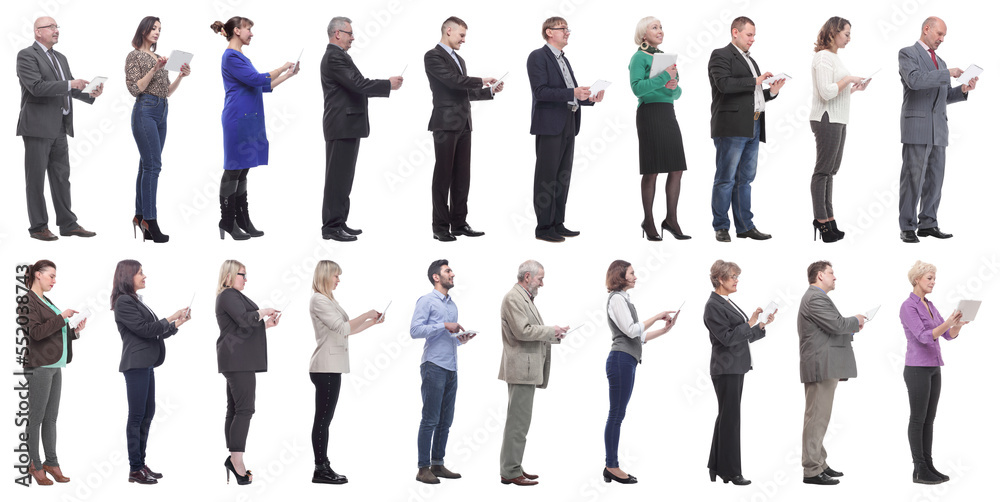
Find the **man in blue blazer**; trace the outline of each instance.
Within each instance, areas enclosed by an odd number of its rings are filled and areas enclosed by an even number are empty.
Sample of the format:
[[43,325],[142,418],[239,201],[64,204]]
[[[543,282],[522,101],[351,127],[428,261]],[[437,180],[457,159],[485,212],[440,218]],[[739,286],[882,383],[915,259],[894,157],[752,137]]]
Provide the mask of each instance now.
[[[971,79],[967,85],[950,87],[950,79],[960,77],[964,71],[958,68],[948,69],[945,63],[936,53],[948,30],[944,21],[936,17],[929,17],[923,22],[921,38],[914,45],[901,49],[898,54],[899,70],[904,90],[904,97],[901,112],[902,163],[899,198],[899,223],[902,241],[908,243],[919,242],[918,236],[930,236],[942,239],[951,238],[952,234],[941,231],[938,226],[937,216],[945,167],[945,150],[948,144],[947,104],[967,100],[968,92],[975,88],[978,77]],[[920,205],[919,216],[917,211],[918,200]]]
[[40,17],[34,21],[35,43],[19,52],[17,58],[17,73],[21,90],[21,105],[16,134],[22,137],[25,145],[25,176],[30,238],[48,241],[59,239],[47,228],[48,216],[44,196],[45,177],[47,172],[60,235],[87,237],[97,235],[80,226],[71,208],[70,171],[67,135],[74,136],[72,98],[92,104],[103,90],[103,84],[92,90],[88,95],[81,92],[90,83],[82,79],[74,79],[65,56],[52,48],[59,40],[59,26],[52,17]]
[[542,33],[546,45],[532,52],[527,59],[527,71],[532,92],[532,108],[530,133],[536,137],[536,159],[533,194],[533,204],[537,222],[535,233],[537,239],[552,242],[562,242],[567,237],[577,236],[580,232],[569,230],[564,226],[565,212],[572,167],[575,138],[580,129],[580,106],[588,106],[603,100],[603,90],[592,97],[589,86],[578,86],[570,64],[563,52],[571,32],[564,18],[552,17],[543,22]]

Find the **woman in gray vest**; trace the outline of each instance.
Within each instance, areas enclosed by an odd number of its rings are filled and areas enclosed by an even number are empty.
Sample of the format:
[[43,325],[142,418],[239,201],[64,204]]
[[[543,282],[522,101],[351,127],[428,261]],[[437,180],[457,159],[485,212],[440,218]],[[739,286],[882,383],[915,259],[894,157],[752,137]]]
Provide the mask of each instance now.
[[[609,267],[606,278],[606,284],[609,294],[607,304],[608,322],[612,337],[612,347],[606,363],[606,371],[609,384],[610,408],[605,430],[606,464],[603,474],[605,482],[609,483],[613,480],[626,484],[636,483],[637,479],[620,469],[617,455],[622,421],[633,389],[636,367],[641,361],[642,345],[668,332],[675,324],[676,316],[674,311],[664,311],[641,323],[627,291],[635,287],[636,279],[632,265],[624,260],[615,260]],[[654,330],[649,330],[659,320],[665,321],[664,327]]]

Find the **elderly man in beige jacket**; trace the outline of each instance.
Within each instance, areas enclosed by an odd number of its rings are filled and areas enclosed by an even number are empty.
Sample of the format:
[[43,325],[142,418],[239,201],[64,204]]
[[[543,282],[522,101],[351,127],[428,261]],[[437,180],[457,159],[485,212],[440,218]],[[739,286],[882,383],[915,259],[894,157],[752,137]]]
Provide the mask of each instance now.
[[500,458],[501,483],[522,486],[537,485],[537,475],[525,473],[521,466],[528,430],[530,425],[535,387],[546,389],[549,373],[551,349],[550,345],[563,339],[569,327],[545,326],[541,316],[533,302],[544,279],[544,269],[538,261],[528,260],[519,266],[516,285],[505,295],[501,308],[501,326],[503,342],[503,354],[498,378],[508,383],[508,405]]

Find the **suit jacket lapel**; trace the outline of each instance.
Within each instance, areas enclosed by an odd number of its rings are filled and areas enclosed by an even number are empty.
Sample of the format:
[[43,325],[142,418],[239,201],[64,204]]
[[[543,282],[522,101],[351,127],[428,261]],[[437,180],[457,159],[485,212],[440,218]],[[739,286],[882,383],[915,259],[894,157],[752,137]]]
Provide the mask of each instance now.
[[[736,60],[738,60],[742,66],[752,75],[755,74],[753,70],[747,62],[746,58],[744,57],[742,53],[734,44],[730,43],[729,46],[731,52]],[[759,76],[759,69],[757,73]],[[757,65],[754,63],[755,67]]]
[[49,68],[52,72],[53,80],[60,80],[59,75],[58,69],[54,65],[52,60],[48,56],[45,50],[40,47],[37,43],[33,43],[32,46],[36,53],[37,58],[44,63],[42,66]]
[[534,319],[537,324],[543,324],[540,314],[532,300],[526,291],[523,287],[519,285],[515,285],[515,287],[518,291],[523,300],[527,303],[529,307],[529,312],[533,315]]

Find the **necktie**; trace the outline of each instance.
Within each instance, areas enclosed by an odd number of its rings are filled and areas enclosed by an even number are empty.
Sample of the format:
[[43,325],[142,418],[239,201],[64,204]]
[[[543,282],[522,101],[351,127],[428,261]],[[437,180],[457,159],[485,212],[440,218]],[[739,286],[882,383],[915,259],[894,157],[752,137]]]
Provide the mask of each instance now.
[[929,49],[929,52],[931,56],[933,62],[936,69],[940,69],[937,61],[935,52],[933,49]]
[[[52,50],[48,49],[46,52],[49,58],[51,64],[52,64],[57,76],[61,80],[65,80],[65,77],[62,71],[55,58]],[[70,108],[70,99],[68,93],[64,98],[64,103],[62,109],[65,114],[69,112]]]

